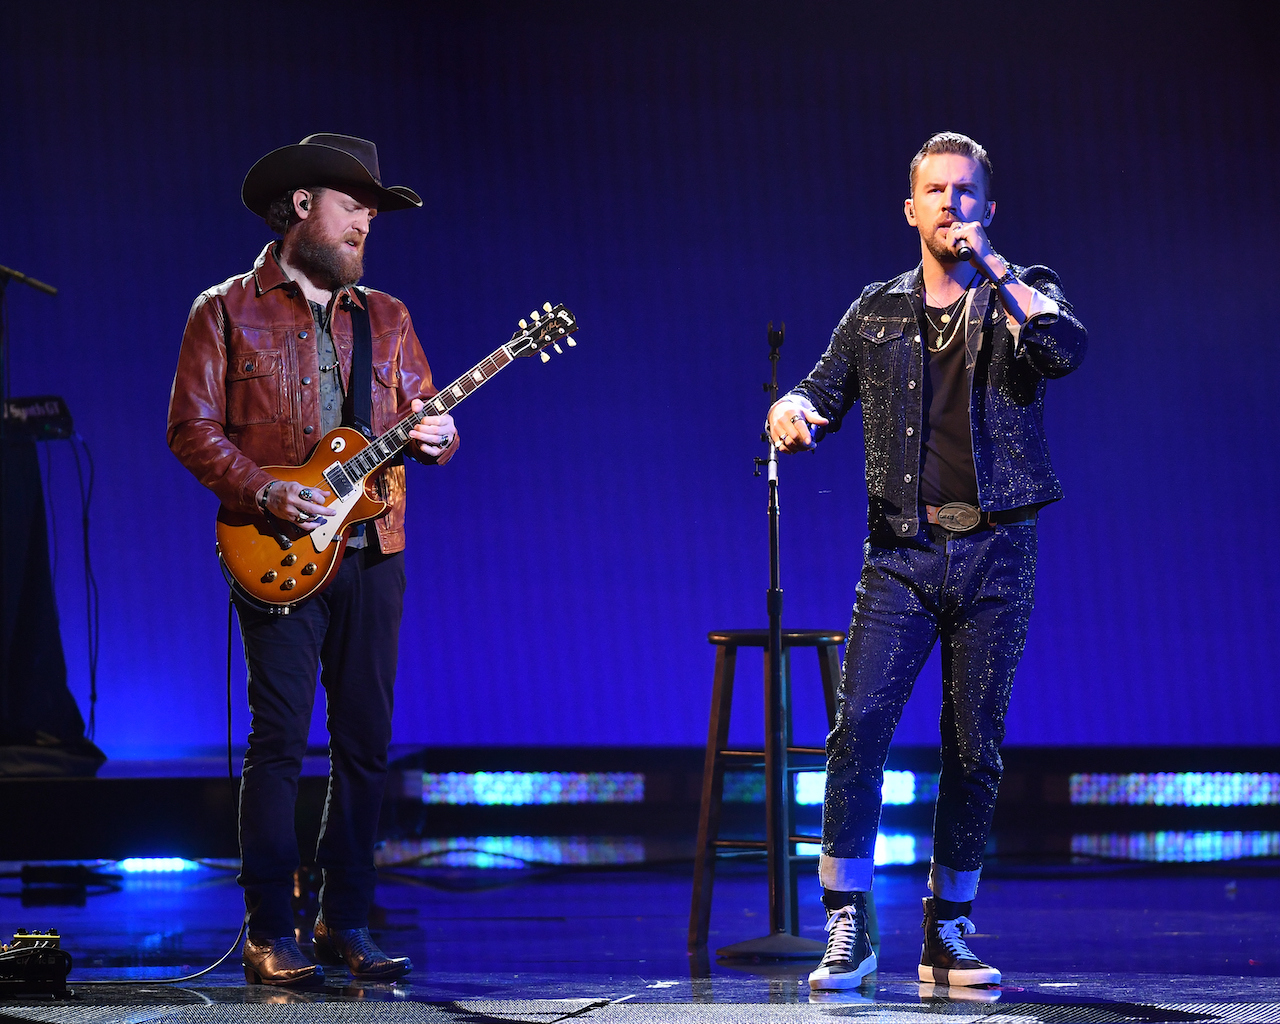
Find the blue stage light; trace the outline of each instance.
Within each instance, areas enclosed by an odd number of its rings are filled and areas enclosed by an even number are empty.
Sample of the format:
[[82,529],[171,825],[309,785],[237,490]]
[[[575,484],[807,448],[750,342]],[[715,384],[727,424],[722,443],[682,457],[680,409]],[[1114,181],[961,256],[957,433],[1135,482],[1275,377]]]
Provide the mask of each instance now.
[[645,862],[645,843],[638,837],[483,836],[389,840],[378,847],[374,859],[381,866],[421,861],[426,866],[444,866],[510,870],[539,865],[576,865],[640,863]]
[[430,804],[517,806],[521,805],[644,802],[644,773],[615,773],[525,772],[507,771],[503,772],[449,773],[423,773],[423,802]]
[[[874,862],[877,866],[890,865],[909,865],[918,863],[928,859],[929,853],[925,852],[929,845],[925,838],[907,834],[882,832],[877,834],[874,855]],[[818,856],[821,852],[820,845],[815,843],[796,843],[796,854],[802,856]]]
[[1186,806],[1263,806],[1280,804],[1280,773],[1198,772],[1164,772],[1160,773],[1080,773],[1069,776],[1070,800],[1071,804]]
[[197,862],[175,857],[150,857],[146,858],[129,858],[116,862],[116,869],[122,873],[131,874],[158,873],[171,873],[198,870],[200,866]]
[[1136,861],[1185,863],[1223,861],[1280,856],[1280,832],[1200,831],[1162,831],[1142,833],[1074,834],[1071,843],[1072,854]]
[[[909,805],[917,800],[917,774],[910,771],[886,770],[883,775],[882,790],[882,802],[887,805]],[[796,779],[796,802],[802,805],[813,806],[822,805],[826,779],[826,773],[821,771],[798,773]]]

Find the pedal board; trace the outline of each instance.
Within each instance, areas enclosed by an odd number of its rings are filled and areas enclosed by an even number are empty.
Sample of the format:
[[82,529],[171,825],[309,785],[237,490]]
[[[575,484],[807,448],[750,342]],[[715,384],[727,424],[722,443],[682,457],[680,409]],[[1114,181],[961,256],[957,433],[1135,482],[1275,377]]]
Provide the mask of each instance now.
[[61,948],[61,937],[55,928],[43,932],[20,929],[15,932],[11,943],[0,946],[0,999],[18,995],[41,995],[63,998],[67,997],[66,979],[72,964],[71,956]]

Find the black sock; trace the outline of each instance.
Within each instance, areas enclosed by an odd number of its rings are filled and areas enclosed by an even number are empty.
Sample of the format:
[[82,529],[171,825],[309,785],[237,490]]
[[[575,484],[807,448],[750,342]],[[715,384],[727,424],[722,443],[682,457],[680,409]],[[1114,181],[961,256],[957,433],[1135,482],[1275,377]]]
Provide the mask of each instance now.
[[960,902],[950,901],[934,896],[932,900],[938,920],[951,920],[963,916],[967,917],[972,911],[972,901]]
[[833,912],[846,906],[853,905],[859,896],[865,896],[864,893],[852,891],[838,891],[823,888],[822,902],[825,909]]

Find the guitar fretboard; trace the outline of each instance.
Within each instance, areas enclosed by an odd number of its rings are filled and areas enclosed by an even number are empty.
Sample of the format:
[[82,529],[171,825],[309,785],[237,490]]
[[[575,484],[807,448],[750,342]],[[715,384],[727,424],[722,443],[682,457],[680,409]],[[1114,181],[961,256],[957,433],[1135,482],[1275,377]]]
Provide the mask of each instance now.
[[[453,408],[513,361],[513,357],[505,344],[425,402],[422,412],[409,414],[361,451],[341,465],[348,486],[353,487],[370,474],[392,459],[410,440],[410,432],[424,417],[443,414]],[[339,495],[346,494],[338,483]]]

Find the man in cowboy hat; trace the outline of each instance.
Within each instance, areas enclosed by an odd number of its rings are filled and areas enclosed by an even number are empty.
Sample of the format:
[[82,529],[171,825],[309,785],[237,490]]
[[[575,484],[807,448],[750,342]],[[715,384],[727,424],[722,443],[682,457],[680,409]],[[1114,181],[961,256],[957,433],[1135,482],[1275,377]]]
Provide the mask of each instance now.
[[[434,394],[431,372],[404,304],[384,293],[354,288],[363,274],[363,251],[376,214],[423,205],[406,186],[382,186],[374,143],[343,135],[317,134],[266,155],[251,168],[242,187],[243,202],[283,238],[266,245],[250,270],[198,295],[187,322],[171,396],[167,437],[174,454],[233,514],[264,514],[310,531],[331,514],[325,492],[273,477],[263,466],[301,464],[324,434],[343,424],[381,435]],[[312,944],[318,960],[347,966],[357,977],[390,980],[412,969],[407,957],[388,958],[371,939],[367,926],[376,875],[372,846],[386,776],[404,575],[405,469],[400,459],[373,479],[390,511],[371,525],[354,527],[333,583],[288,614],[275,614],[236,594],[246,658],[251,727],[242,776],[240,818],[241,874],[249,918],[243,957],[247,981],[278,985],[317,983],[324,974],[297,946],[291,900],[299,856],[294,829],[294,804],[319,672],[325,690],[330,746],[329,792],[315,860],[324,875]],[[443,465],[457,452],[458,436],[450,415],[426,416],[413,430],[405,454],[424,464]],[[371,337],[371,365],[357,354],[359,336]]]

